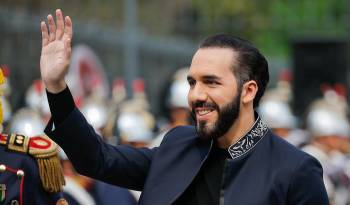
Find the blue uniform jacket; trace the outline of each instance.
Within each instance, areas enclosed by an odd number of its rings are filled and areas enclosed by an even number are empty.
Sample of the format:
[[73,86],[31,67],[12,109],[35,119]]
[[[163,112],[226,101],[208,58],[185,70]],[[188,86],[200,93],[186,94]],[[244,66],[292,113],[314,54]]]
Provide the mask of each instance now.
[[23,205],[50,205],[56,204],[56,201],[62,197],[61,193],[50,194],[43,189],[39,175],[38,166],[36,162],[33,158],[28,155],[21,153],[11,152],[7,150],[5,146],[0,146],[0,164],[5,166],[8,168],[6,170],[0,173],[0,192],[2,192],[0,195],[0,204],[20,204],[21,182],[22,178],[18,177],[16,172],[19,170],[22,170],[24,174],[22,193]]
[[[170,205],[185,191],[200,169],[208,154],[213,143],[209,140],[202,140],[197,134],[194,127],[188,126],[174,128],[166,134],[162,143],[158,148],[150,149],[146,148],[138,149],[127,146],[112,146],[104,143],[87,122],[76,107],[70,114],[65,121],[58,125],[52,131],[52,122],[49,122],[45,132],[62,147],[77,170],[83,174],[116,185],[143,191],[139,204],[144,205]],[[273,134],[267,127],[263,121],[258,118],[251,130],[236,143],[229,148],[229,152],[232,158],[227,160],[224,170],[221,192],[220,204],[225,205],[235,204],[244,205],[324,205],[329,204],[322,177],[322,168],[318,161],[309,155],[299,150]]]

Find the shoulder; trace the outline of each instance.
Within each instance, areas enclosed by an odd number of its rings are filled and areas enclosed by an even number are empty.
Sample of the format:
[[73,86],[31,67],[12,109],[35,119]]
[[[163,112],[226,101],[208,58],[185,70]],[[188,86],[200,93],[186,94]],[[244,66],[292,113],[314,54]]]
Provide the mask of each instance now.
[[310,155],[290,144],[286,141],[270,132],[266,141],[269,146],[270,150],[269,149],[271,159],[276,166],[278,166],[278,172],[281,176],[281,180],[287,183],[289,204],[328,204],[327,194],[325,190],[323,179],[323,171],[319,161]]
[[[36,182],[40,181],[37,163],[33,158],[26,154],[16,152],[12,152],[8,150],[4,146],[0,146],[0,170],[1,174],[0,177],[0,181],[4,183],[8,186],[11,186],[20,182],[22,176],[26,176],[26,178],[29,183]],[[33,184],[34,187],[37,184]]]
[[6,165],[19,166],[24,167],[24,169],[29,170],[37,170],[37,165],[35,161],[30,155],[22,153],[10,151],[4,146],[0,146],[0,164]]
[[274,156],[275,157],[284,161],[287,160],[286,162],[289,162],[294,161],[296,166],[302,159],[306,158],[311,159],[317,161],[315,158],[298,148],[288,142],[287,141],[271,132],[269,132],[269,142],[271,145],[271,151]]
[[[39,136],[31,138],[22,135],[12,134],[9,135],[5,134],[0,134],[0,149],[1,171],[8,174],[0,175],[3,181],[7,183],[13,182],[17,185],[17,181],[25,177],[25,180],[23,184],[24,194],[24,200],[27,196],[31,196],[31,198],[44,198],[43,194],[46,196],[55,196],[62,191],[62,187],[64,183],[64,180],[59,161],[57,157],[57,145],[52,142],[47,136]],[[19,189],[13,188],[12,190],[19,192]],[[17,193],[11,193],[15,195]]]
[[322,167],[318,161],[313,157],[307,154],[306,153],[299,162],[293,171],[289,186],[289,198],[292,203],[290,204],[298,204],[302,201],[307,203],[305,204],[329,204],[329,202],[325,186],[323,179],[323,172]]
[[[0,158],[2,167],[4,172],[14,172],[20,170],[24,172],[26,176],[33,178],[39,177],[37,164],[35,160],[32,156],[28,154],[28,147],[29,139],[21,135],[11,135],[9,136],[5,134],[1,134],[0,137]],[[16,141],[17,138],[17,143]]]
[[64,180],[62,172],[60,163],[58,157],[58,147],[50,138],[45,135],[33,137],[29,138],[29,137],[23,135],[13,134],[8,135],[6,134],[0,134],[0,138],[1,150],[3,152],[2,157],[7,156],[8,159],[4,161],[10,163],[9,168],[11,164],[17,168],[27,172],[26,176],[30,177],[39,176],[44,189],[48,192],[53,193],[62,191],[62,187],[64,184]]
[[265,156],[267,159],[273,163],[273,167],[279,169],[275,170],[286,174],[287,172],[290,177],[294,172],[300,170],[303,165],[310,162],[310,166],[315,166],[322,171],[322,167],[317,159],[298,148],[292,145],[282,138],[276,135],[269,131],[265,137],[264,141],[260,147],[260,151],[259,152],[261,156]]

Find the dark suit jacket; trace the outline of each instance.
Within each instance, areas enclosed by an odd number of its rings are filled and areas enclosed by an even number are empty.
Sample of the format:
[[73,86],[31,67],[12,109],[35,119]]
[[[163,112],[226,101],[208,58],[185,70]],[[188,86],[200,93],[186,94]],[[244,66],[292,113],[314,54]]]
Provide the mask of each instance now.
[[[138,190],[143,190],[139,203],[143,205],[170,205],[184,192],[199,171],[213,144],[211,140],[203,140],[197,134],[194,127],[190,126],[178,127],[168,132],[159,148],[150,149],[146,148],[138,149],[128,146],[112,146],[104,143],[87,122],[79,111],[75,108],[64,122],[60,124],[52,131],[52,121],[46,129],[46,133],[63,148],[77,170],[83,174],[116,185]],[[322,168],[317,160],[289,144],[272,133],[263,121],[258,118],[251,130],[236,143],[229,148],[231,159],[227,160],[224,170],[224,177],[221,190],[222,195],[220,200],[220,204],[259,205],[324,205],[329,204],[322,177]]]

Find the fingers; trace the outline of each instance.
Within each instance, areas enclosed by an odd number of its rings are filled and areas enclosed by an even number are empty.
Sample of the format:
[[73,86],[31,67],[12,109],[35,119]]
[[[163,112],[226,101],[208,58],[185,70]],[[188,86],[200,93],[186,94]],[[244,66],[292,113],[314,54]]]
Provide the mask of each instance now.
[[66,16],[63,20],[63,15],[61,10],[57,8],[56,13],[56,24],[53,17],[50,13],[47,17],[49,31],[44,21],[43,23],[42,21],[41,26],[42,33],[43,43],[42,41],[43,46],[48,44],[48,43],[53,41],[57,39],[61,40],[63,37],[65,42],[68,39],[72,39],[73,33],[72,22],[69,16]]
[[48,20],[49,30],[50,32],[49,37],[49,41],[51,42],[55,40],[56,38],[56,26],[53,18],[51,14],[50,15],[49,14],[47,18]]
[[42,45],[43,47],[47,45],[49,41],[49,36],[47,27],[45,22],[43,21],[42,20],[40,27],[41,25],[42,39]]
[[56,37],[57,39],[61,39],[63,35],[64,31],[64,25],[62,11],[59,9],[57,9],[56,12],[56,22],[57,26]]
[[71,20],[69,16],[66,16],[65,19],[65,23],[64,38],[67,39],[72,39],[73,33],[72,21]]

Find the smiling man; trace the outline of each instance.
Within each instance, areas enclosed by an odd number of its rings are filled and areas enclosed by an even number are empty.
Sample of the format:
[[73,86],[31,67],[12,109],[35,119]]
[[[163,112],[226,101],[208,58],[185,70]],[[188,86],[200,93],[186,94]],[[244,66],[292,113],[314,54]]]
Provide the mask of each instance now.
[[[247,72],[244,77],[240,72],[244,72],[240,67],[239,62],[242,58],[239,54],[236,47],[243,45],[248,43],[240,39],[224,35],[218,35],[207,39],[203,43],[193,58],[188,78],[190,88],[188,98],[194,120],[195,120],[198,133],[201,137],[217,139],[220,147],[225,148],[234,143],[240,137],[249,131],[254,122],[253,100],[257,92],[263,93],[269,77],[267,67],[267,62],[258,52],[246,51],[260,58],[262,66],[256,69],[262,69],[262,76],[256,76],[263,84],[259,90],[256,81],[250,80]],[[243,83],[245,83],[243,96],[242,97]],[[241,108],[241,97],[244,101]],[[260,96],[255,98],[258,103]]]
[[124,146],[112,146],[103,142],[76,107],[64,79],[70,60],[72,25],[70,17],[63,18],[61,10],[56,10],[56,24],[52,16],[48,16],[48,29],[44,21],[41,25],[43,42],[41,60],[41,75],[46,86],[52,117],[45,132],[62,147],[77,170],[82,174],[119,186],[142,191],[139,205],[213,205],[217,204],[262,205],[324,205],[329,204],[322,178],[322,168],[317,160],[294,147],[273,134],[254,110],[258,105],[269,79],[267,61],[255,47],[245,40],[227,35],[216,35],[205,39],[193,57],[188,77],[189,86],[188,100],[196,126],[182,126],[174,128],[167,133],[159,147],[153,149]]

